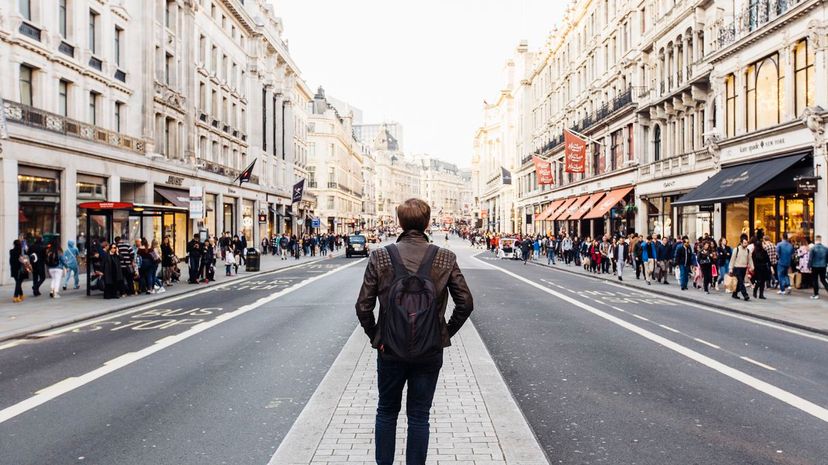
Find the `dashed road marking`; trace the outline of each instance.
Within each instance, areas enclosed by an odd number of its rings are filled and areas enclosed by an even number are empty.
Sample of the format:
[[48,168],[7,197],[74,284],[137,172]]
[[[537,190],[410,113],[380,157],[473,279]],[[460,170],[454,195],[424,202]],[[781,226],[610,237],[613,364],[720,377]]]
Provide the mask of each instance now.
[[771,371],[778,371],[773,367],[771,366],[757,361],[745,356],[740,356],[739,358],[743,360]]
[[713,348],[721,350],[721,347],[717,345],[698,338],[693,338],[695,341]]
[[646,321],[651,321],[647,318],[636,314],[632,314],[632,316],[641,320]]
[[668,326],[662,324],[658,324],[658,326],[671,332],[680,334],[682,332]]

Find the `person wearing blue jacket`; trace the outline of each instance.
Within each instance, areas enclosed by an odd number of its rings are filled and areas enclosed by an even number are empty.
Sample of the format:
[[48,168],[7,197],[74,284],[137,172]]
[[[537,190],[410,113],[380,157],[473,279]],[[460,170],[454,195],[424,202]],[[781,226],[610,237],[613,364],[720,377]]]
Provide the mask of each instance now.
[[642,260],[644,264],[644,278],[648,285],[650,285],[654,270],[657,257],[656,248],[652,240],[652,237],[648,235],[642,247]]
[[689,277],[689,272],[692,268],[695,259],[692,249],[689,244],[689,240],[687,236],[684,236],[681,242],[678,242],[674,253],[674,263],[679,266],[680,276],[679,282],[681,290],[687,290]]
[[656,261],[657,259],[656,268],[656,278],[660,283],[669,284],[668,279],[668,262],[670,258],[670,254],[671,250],[668,245],[668,239],[665,237],[655,242],[656,250]]
[[794,247],[788,240],[788,234],[783,232],[782,241],[777,244],[776,249],[778,258],[777,265],[777,277],[780,289],[777,294],[790,294],[790,287],[791,285],[788,273],[791,265],[794,252]]
[[61,257],[61,261],[64,268],[67,269],[62,287],[64,291],[66,290],[71,277],[74,276],[74,289],[79,289],[79,270],[77,257],[80,253],[73,240],[68,241],[68,246]]
[[824,287],[828,290],[828,281],[826,281],[826,266],[828,266],[828,249],[822,243],[822,237],[818,235],[815,238],[815,243],[809,252],[809,264],[812,270],[813,288],[813,294],[812,299],[819,299],[819,284],[822,283]]

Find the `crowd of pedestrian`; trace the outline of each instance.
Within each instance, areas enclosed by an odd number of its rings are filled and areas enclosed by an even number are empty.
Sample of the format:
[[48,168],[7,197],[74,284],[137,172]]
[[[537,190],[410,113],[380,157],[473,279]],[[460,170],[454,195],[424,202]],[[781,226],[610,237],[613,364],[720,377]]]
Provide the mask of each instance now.
[[[244,235],[224,232],[220,237],[212,236],[202,239],[197,233],[186,245],[186,253],[182,258],[177,255],[171,238],[166,236],[160,241],[143,238],[130,241],[126,238],[116,237],[113,242],[97,238],[86,241],[91,289],[103,292],[104,299],[113,299],[133,295],[162,293],[182,279],[182,267],[187,267],[189,284],[208,283],[215,280],[217,267],[224,267],[225,276],[235,275],[245,266],[248,252],[252,251]],[[57,298],[71,285],[73,289],[80,289],[81,252],[72,240],[64,250],[56,237],[48,242],[37,237],[15,240],[9,254],[10,272],[15,284],[13,303],[22,302],[26,297],[23,291],[23,282],[30,279],[32,283],[32,296],[41,296],[40,289],[47,277],[51,278],[50,297]],[[261,243],[261,253],[277,256],[284,260],[327,255],[338,250],[347,243],[348,236],[339,234],[312,234],[294,235],[282,234],[263,239]],[[386,233],[377,230],[374,237]]]
[[680,238],[636,234],[595,237],[581,237],[563,232],[557,235],[512,235],[475,231],[467,234],[472,246],[484,248],[502,257],[505,244],[513,249],[512,257],[527,262],[544,258],[549,266],[561,263],[570,266],[583,267],[588,273],[616,275],[619,281],[623,281],[625,266],[633,267],[637,280],[643,279],[649,286],[654,282],[668,285],[672,281],[677,282],[681,290],[687,290],[691,286],[708,294],[713,290],[721,290],[731,293],[732,298],[750,300],[749,286],[755,299],[765,299],[765,290],[776,289],[779,295],[790,295],[792,287],[812,287],[812,299],[819,299],[820,284],[827,289],[826,270],[828,263],[828,249],[823,245],[821,236],[816,236],[814,243],[802,239],[797,245],[790,242],[786,233],[777,244],[760,230],[754,238],[742,233],[739,244],[730,246],[726,238],[716,240],[707,234],[692,240],[686,236]]

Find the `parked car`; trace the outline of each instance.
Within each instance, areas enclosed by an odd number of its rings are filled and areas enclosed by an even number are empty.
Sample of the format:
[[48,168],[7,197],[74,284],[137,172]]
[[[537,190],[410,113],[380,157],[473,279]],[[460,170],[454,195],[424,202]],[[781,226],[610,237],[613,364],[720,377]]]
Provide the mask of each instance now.
[[348,239],[346,247],[346,257],[349,258],[355,255],[362,255],[368,257],[369,253],[369,249],[367,241],[365,235],[351,235]]

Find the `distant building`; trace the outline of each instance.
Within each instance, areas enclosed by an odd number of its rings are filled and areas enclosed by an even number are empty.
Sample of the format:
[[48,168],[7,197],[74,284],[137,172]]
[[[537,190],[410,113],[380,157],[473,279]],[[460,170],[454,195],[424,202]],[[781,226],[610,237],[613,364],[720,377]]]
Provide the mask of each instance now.
[[354,125],[354,131],[357,138],[366,143],[371,144],[383,130],[395,139],[399,150],[404,152],[404,140],[403,127],[401,123],[390,121],[377,124],[360,124],[358,123]]

